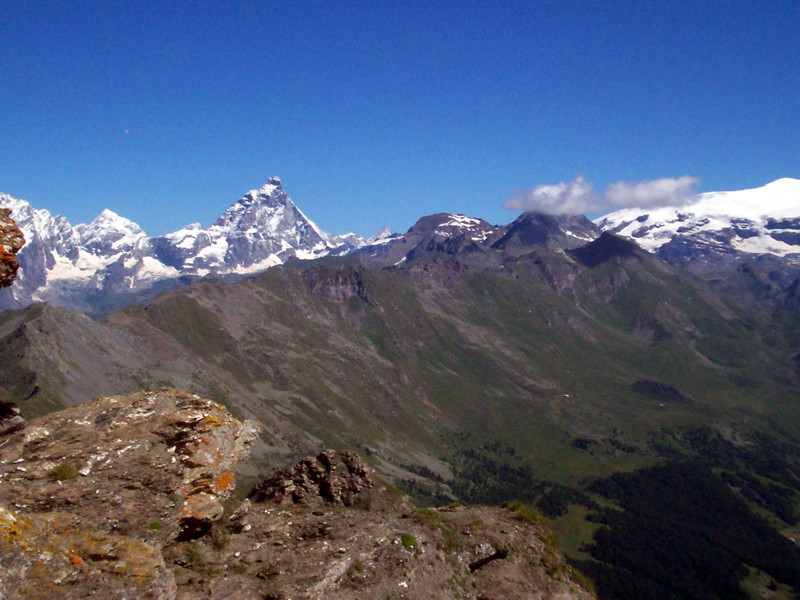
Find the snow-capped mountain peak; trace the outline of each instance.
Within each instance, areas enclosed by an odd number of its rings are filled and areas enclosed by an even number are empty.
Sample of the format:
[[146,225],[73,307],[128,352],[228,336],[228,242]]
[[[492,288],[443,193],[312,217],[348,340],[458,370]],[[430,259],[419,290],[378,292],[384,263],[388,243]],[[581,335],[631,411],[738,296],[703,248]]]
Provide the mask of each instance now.
[[368,239],[366,243],[369,245],[381,243],[390,240],[393,236],[391,229],[385,224],[378,233]]
[[450,213],[439,213],[423,217],[414,224],[406,235],[431,235],[443,239],[459,236],[478,242],[482,242],[494,232],[497,228],[483,219],[475,218],[460,214]]
[[109,209],[105,209],[89,224],[79,224],[74,227],[74,231],[78,235],[80,244],[96,253],[101,252],[119,252],[132,249],[140,242],[148,238],[146,232],[136,223],[117,214]]
[[260,226],[265,226],[274,230],[287,210],[295,207],[284,191],[278,178],[271,178],[265,185],[258,189],[251,190],[227,209],[217,220],[212,227],[231,231],[236,230],[244,230]]
[[338,236],[325,233],[296,207],[284,191],[280,179],[272,177],[262,187],[252,190],[228,207],[208,230],[196,222],[170,234],[150,238],[136,223],[106,209],[90,223],[73,226],[63,217],[51,215],[47,210],[33,208],[28,202],[0,193],[0,206],[12,208],[12,215],[28,241],[18,255],[21,266],[15,286],[0,293],[0,307],[6,308],[23,306],[37,300],[47,300],[78,310],[97,310],[96,303],[120,303],[119,297],[151,288],[160,281],[216,275],[255,273],[293,258],[316,258],[334,252],[341,253],[364,245],[364,239],[354,235]]
[[618,210],[596,220],[596,224],[603,229],[633,238],[646,249],[661,254],[672,251],[676,244],[685,245],[690,242],[694,248],[700,245],[718,252],[741,252],[753,254],[773,254],[781,256],[800,252],[800,179],[783,178],[758,188],[734,191],[710,192],[697,195],[688,203],[680,207],[667,207],[655,209],[629,208]]

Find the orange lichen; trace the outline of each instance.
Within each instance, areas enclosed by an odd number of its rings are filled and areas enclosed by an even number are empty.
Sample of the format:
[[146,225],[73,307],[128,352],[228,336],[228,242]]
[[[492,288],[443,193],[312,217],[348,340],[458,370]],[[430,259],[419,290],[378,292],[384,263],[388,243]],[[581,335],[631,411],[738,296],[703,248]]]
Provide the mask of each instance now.
[[82,558],[76,555],[73,555],[71,559],[72,564],[77,566],[83,564],[84,562]]
[[233,483],[235,478],[233,474],[229,471],[224,471],[217,480],[214,485],[215,491],[219,493],[226,490],[231,487]]

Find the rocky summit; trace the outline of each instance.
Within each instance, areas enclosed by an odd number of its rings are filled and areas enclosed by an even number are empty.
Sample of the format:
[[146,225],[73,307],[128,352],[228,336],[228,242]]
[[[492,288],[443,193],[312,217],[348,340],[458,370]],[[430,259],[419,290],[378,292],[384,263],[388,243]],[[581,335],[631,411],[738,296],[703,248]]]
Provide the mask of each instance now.
[[175,389],[124,396],[105,397],[32,421],[28,428],[0,437],[0,597],[7,599],[60,598],[156,598],[163,599],[228,598],[473,598],[591,598],[555,549],[553,537],[539,517],[521,506],[414,510],[407,497],[381,479],[354,453],[324,452],[267,478],[247,500],[234,495],[236,466],[260,432],[256,423],[235,420],[221,405]]

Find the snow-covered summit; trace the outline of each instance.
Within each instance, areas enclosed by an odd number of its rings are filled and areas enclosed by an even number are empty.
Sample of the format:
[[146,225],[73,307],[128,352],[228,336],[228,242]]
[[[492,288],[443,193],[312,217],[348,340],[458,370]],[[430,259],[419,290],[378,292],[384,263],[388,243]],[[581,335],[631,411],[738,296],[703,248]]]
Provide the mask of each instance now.
[[245,230],[260,226],[274,229],[286,210],[294,207],[294,205],[283,190],[280,179],[273,177],[261,188],[251,190],[227,209],[217,220],[212,227],[230,231],[238,229]]
[[655,209],[629,208],[616,211],[598,219],[594,222],[603,229],[633,238],[646,249],[655,252],[674,242],[703,244],[718,251],[783,255],[800,252],[800,179],[783,178],[761,187],[736,191],[710,192],[698,195],[682,207],[667,207]]
[[469,239],[480,242],[484,241],[497,228],[482,219],[467,216],[462,214],[448,213],[444,213],[442,221],[438,223],[435,229],[435,233],[439,235],[448,236],[455,234],[463,234]]
[[147,233],[136,223],[117,214],[109,209],[105,209],[89,224],[80,224],[75,226],[74,230],[78,237],[80,244],[96,254],[100,252],[112,253],[121,252],[135,248],[140,243],[148,239]]

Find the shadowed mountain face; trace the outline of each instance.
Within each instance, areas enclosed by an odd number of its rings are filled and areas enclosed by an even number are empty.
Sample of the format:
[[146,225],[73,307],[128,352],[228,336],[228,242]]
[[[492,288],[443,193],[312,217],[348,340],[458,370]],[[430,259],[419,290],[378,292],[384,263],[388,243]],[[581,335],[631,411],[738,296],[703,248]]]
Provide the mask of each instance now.
[[599,229],[583,215],[553,215],[531,212],[526,212],[513,222],[501,238],[494,242],[493,247],[515,255],[526,253],[531,246],[537,246],[547,250],[571,249],[582,246],[598,237]]

